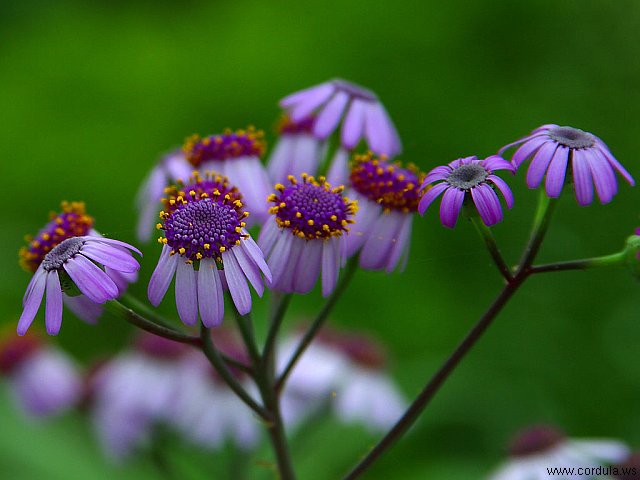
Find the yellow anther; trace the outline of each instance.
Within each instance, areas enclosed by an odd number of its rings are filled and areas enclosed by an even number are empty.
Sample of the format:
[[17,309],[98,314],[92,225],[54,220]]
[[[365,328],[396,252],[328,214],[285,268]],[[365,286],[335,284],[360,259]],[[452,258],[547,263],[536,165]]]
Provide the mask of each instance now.
[[302,217],[302,213],[300,212],[296,212],[295,216],[298,218],[301,218]]
[[307,222],[309,226],[313,226],[314,225],[314,221],[311,219],[310,218]]
[[336,221],[338,220],[336,215],[332,215],[330,218],[331,220],[335,222]]
[[198,252],[197,254],[196,252],[196,259],[200,260],[201,258],[202,260],[203,256],[202,254]]
[[178,252],[182,255],[184,255],[186,251],[184,247],[180,247],[178,250]]
[[211,246],[210,245],[209,243],[205,243],[203,246],[203,247],[205,250],[209,250]]
[[222,245],[219,249],[219,252],[222,253],[226,251],[226,248],[223,246]]

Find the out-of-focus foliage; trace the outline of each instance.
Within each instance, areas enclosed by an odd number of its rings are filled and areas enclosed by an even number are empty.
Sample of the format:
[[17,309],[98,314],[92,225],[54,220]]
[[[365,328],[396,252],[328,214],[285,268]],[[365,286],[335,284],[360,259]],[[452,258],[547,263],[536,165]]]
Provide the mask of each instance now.
[[[29,276],[18,268],[16,253],[25,234],[39,229],[62,199],[85,201],[101,232],[134,242],[133,196],[141,180],[160,153],[180,144],[187,135],[253,124],[267,130],[271,140],[279,97],[338,75],[376,90],[395,121],[406,147],[402,158],[427,169],[470,154],[488,155],[543,123],[569,124],[598,134],[636,178],[640,178],[637,125],[640,114],[640,4],[633,1],[557,2],[551,1],[417,2],[323,1],[301,2],[98,2],[26,0],[0,3],[0,175],[4,184],[0,289],[1,323],[16,323]],[[573,435],[618,437],[640,447],[639,285],[622,269],[614,271],[565,272],[534,279],[520,292],[444,388],[412,431],[371,471],[367,478],[437,479],[478,478],[500,461],[507,436],[526,424],[543,421],[558,424]],[[336,309],[333,321],[371,332],[386,342],[394,360],[393,371],[408,396],[415,393],[496,294],[502,282],[472,228],[463,222],[454,230],[443,229],[432,210],[415,222],[411,259],[405,274],[359,273],[351,290]],[[18,416],[3,393],[0,435],[0,476],[8,478],[114,478],[113,468],[103,463],[87,426],[77,414],[54,422],[53,426],[33,425]],[[637,225],[640,193],[624,185],[611,205],[579,208],[571,196],[564,198],[540,258],[545,261],[603,254],[617,250]],[[329,423],[305,430],[293,448],[301,478],[336,479],[377,440],[363,431]],[[97,327],[87,326],[67,315],[58,341],[83,362],[123,346],[131,328],[108,317]],[[506,256],[515,262],[528,230],[537,193],[526,189],[522,172],[511,182],[517,205],[494,230]],[[147,246],[140,281],[132,290],[142,298],[160,248]],[[145,458],[118,472],[118,478],[153,478],[156,473]],[[294,301],[292,312],[309,316],[322,304],[318,292]],[[249,460],[250,472],[267,477],[270,471],[254,462],[271,457],[265,448]],[[163,311],[171,315],[174,307],[167,301]]]

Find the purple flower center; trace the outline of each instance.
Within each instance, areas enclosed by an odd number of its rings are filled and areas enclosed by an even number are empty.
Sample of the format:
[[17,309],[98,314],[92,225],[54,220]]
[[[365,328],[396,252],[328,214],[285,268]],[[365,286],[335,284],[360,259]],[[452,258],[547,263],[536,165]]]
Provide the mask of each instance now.
[[64,263],[79,253],[84,243],[84,238],[74,237],[65,240],[51,250],[44,258],[42,262],[42,267],[47,271],[57,270],[61,269]]
[[386,162],[368,155],[356,156],[354,165],[351,170],[350,179],[352,186],[357,192],[387,209],[393,209],[408,212],[416,212],[421,197],[417,187],[421,184],[421,180],[415,172]]
[[304,133],[311,133],[314,125],[315,120],[315,116],[309,116],[295,123],[288,115],[284,115],[277,126],[277,130],[280,135],[287,134],[294,135]]
[[512,442],[509,448],[509,454],[515,457],[519,457],[542,453],[553,448],[563,441],[565,437],[561,432],[554,428],[546,425],[540,425],[529,428],[518,434]]
[[164,226],[166,242],[174,251],[192,260],[199,260],[203,257],[218,258],[222,252],[238,244],[243,237],[241,219],[245,217],[239,209],[243,206],[239,200],[235,200],[229,195],[212,198],[207,198],[183,203],[172,213],[166,216]]
[[357,98],[371,102],[377,101],[377,96],[371,91],[351,82],[341,79],[335,79],[331,81],[335,87],[339,90],[343,91],[352,97]]
[[40,231],[36,237],[30,240],[28,246],[21,248],[19,253],[21,266],[26,270],[31,272],[35,272],[43,260],[47,253],[64,240],[71,237],[87,235],[93,226],[93,219],[85,213],[85,205],[81,202],[65,202],[62,202],[62,212],[58,214],[54,213],[51,214],[51,221]]
[[342,187],[333,189],[321,179],[320,183],[316,182],[314,178],[303,175],[303,183],[297,183],[294,177],[290,177],[291,185],[287,187],[278,184],[276,188],[280,193],[271,195],[268,200],[276,204],[269,211],[276,215],[276,220],[281,228],[291,229],[294,234],[309,240],[317,238],[328,238],[332,236],[340,236],[344,232],[348,231],[347,225],[353,222],[351,218],[356,210],[356,205],[341,195]]
[[481,165],[477,163],[472,163],[468,164],[462,165],[452,171],[445,179],[448,184],[462,190],[469,190],[485,182],[489,174],[489,172]]
[[579,129],[567,126],[562,126],[551,129],[548,134],[551,139],[564,146],[569,148],[576,149],[589,148],[594,146],[596,142],[595,137],[589,133]]
[[197,168],[204,162],[212,160],[225,160],[249,156],[261,157],[264,152],[266,147],[263,137],[265,133],[250,126],[247,130],[238,130],[234,132],[230,130],[226,130],[223,134],[213,135],[203,138],[197,135],[188,138],[183,147],[184,152],[188,161]]

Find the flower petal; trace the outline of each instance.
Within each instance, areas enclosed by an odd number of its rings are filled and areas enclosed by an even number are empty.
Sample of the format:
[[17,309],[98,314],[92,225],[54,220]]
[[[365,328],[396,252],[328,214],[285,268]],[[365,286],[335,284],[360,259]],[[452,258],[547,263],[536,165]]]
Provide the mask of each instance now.
[[63,266],[80,291],[90,299],[100,304],[118,297],[118,290],[117,286],[107,274],[92,262],[82,255],[77,255],[65,262]]
[[583,152],[583,157],[589,168],[601,203],[605,204],[612,200],[618,190],[618,187],[614,171],[607,159],[597,150],[588,151]]
[[347,149],[352,150],[357,146],[363,134],[365,121],[365,111],[366,103],[362,100],[356,98],[352,102],[346,114],[341,134],[342,145]]
[[218,327],[222,322],[224,315],[224,300],[222,284],[220,278],[215,261],[210,258],[203,258],[200,263],[197,282],[198,302],[200,314],[203,324],[208,328]]
[[556,198],[559,197],[564,185],[569,153],[569,148],[560,145],[556,150],[547,171],[545,186],[548,197]]
[[349,95],[343,91],[337,91],[334,95],[324,107],[317,117],[313,127],[313,132],[316,137],[324,139],[331,135],[337,126],[341,119],[346,106],[349,100]]
[[465,196],[465,191],[454,188],[448,188],[444,193],[440,207],[440,218],[443,225],[451,228],[455,227]]
[[443,192],[449,188],[449,184],[443,182],[434,186],[425,193],[419,202],[418,211],[422,216],[424,213],[434,200]]
[[599,152],[606,158],[613,168],[615,168],[631,186],[635,186],[635,182],[633,178],[628,172],[613,155],[608,149],[600,145],[598,147]]
[[558,146],[555,142],[547,142],[536,152],[527,172],[526,179],[526,183],[529,188],[537,188],[542,181],[555,152]]
[[261,276],[260,270],[253,260],[242,248],[234,247],[231,250],[239,264],[242,271],[253,287],[256,291],[259,297],[262,297],[264,290],[264,283]]
[[63,306],[62,299],[62,291],[57,270],[51,270],[47,276],[46,285],[46,297],[45,318],[46,330],[49,335],[58,335],[61,326]]
[[177,263],[175,290],[175,297],[177,310],[180,318],[184,324],[192,326],[197,324],[198,318],[198,313],[197,276],[192,264],[187,264],[183,258],[180,258]]
[[165,294],[172,280],[176,270],[178,259],[178,255],[169,255],[172,249],[168,245],[164,245],[157,265],[151,277],[148,287],[148,296],[149,300],[153,306],[158,306]]
[[503,214],[498,197],[491,187],[486,184],[483,184],[471,189],[471,193],[473,201],[478,211],[483,222],[488,226],[494,225],[503,219]]
[[252,304],[251,296],[247,282],[241,268],[232,252],[228,250],[222,253],[222,258],[225,275],[231,296],[238,311],[241,315],[245,315],[250,312]]
[[348,182],[349,178],[349,166],[348,168],[349,153],[341,147],[339,147],[333,157],[327,174],[327,181],[330,185],[337,186],[343,185]]
[[503,179],[495,175],[489,175],[487,179],[488,180],[495,184],[502,194],[505,200],[507,207],[511,209],[514,203],[514,199],[513,194],[508,185]]
[[45,289],[48,273],[43,268],[38,270],[34,276],[33,284],[30,284],[30,289],[29,293],[24,301],[24,308],[17,326],[17,333],[21,336],[25,334],[33,321],[39,309]]
[[580,205],[589,205],[593,200],[593,186],[594,180],[593,178],[589,160],[586,153],[582,149],[578,149],[572,151],[572,165],[574,185],[577,200]]
[[322,293],[325,297],[332,293],[336,285],[339,273],[341,257],[340,254],[340,237],[333,237],[326,241],[323,241],[322,260]]
[[514,154],[512,158],[512,162],[516,169],[526,160],[532,156],[540,147],[548,141],[548,137],[543,136],[534,138],[524,143]]
[[305,294],[312,290],[316,282],[321,271],[322,263],[323,241],[308,241],[305,246],[304,251],[299,257],[295,268],[296,272],[294,277],[296,282],[292,282],[292,290],[296,293]]
[[131,254],[121,249],[105,244],[98,244],[95,242],[84,244],[80,252],[83,255],[105,266],[124,273],[132,273],[138,271],[140,266]]

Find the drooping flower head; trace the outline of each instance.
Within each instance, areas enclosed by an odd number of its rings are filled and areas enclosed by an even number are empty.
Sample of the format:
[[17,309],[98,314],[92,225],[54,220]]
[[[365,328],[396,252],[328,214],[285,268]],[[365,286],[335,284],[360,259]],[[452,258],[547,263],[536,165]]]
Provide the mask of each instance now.
[[78,316],[92,324],[102,312],[100,304],[122,294],[130,281],[135,281],[139,265],[128,250],[139,251],[128,244],[103,237],[93,229],[93,219],[86,214],[84,204],[80,202],[62,202],[62,213],[52,213],[50,222],[33,238],[29,238],[29,245],[20,250],[20,263],[25,269],[35,273],[23,298],[24,310],[17,329],[21,335],[26,332],[38,311],[45,289],[47,293],[46,323],[48,332],[54,335],[58,333],[62,316],[62,301]]
[[31,334],[16,338],[15,333],[3,332],[0,335],[0,375],[8,377],[11,391],[21,409],[30,416],[41,417],[56,415],[75,406],[81,398],[82,384],[79,372],[74,362],[61,350],[46,342],[37,335]]
[[194,135],[186,140],[183,149],[186,158],[193,168],[204,174],[208,171],[228,177],[231,183],[239,188],[243,195],[247,208],[258,221],[263,221],[267,215],[268,206],[266,199],[270,190],[270,184],[266,171],[260,161],[260,157],[264,154],[266,147],[263,131],[250,127],[245,130],[226,130],[221,134],[212,135],[202,138],[198,135]]
[[565,183],[567,172],[572,177],[578,203],[582,205],[589,205],[593,200],[594,185],[601,203],[605,204],[612,200],[618,189],[614,169],[633,186],[635,183],[632,177],[617,160],[603,141],[595,135],[573,127],[550,124],[535,129],[527,136],[502,148],[498,153],[501,154],[512,146],[520,145],[513,155],[512,162],[516,169],[525,161],[531,159],[526,181],[529,188],[538,188],[546,174],[545,187],[547,195],[553,198],[559,197]]
[[238,311],[243,315],[251,310],[251,297],[247,282],[247,278],[261,297],[264,287],[261,272],[269,279],[270,273],[260,250],[245,229],[245,219],[249,214],[244,208],[242,197],[236,188],[230,186],[226,178],[218,175],[203,177],[196,173],[188,185],[178,184],[167,188],[167,196],[164,200],[165,208],[160,214],[162,221],[157,227],[164,231],[164,237],[158,238],[163,248],[158,264],[149,283],[148,294],[151,303],[157,306],[163,298],[175,273],[176,275],[176,303],[180,317],[186,325],[197,324],[198,310],[204,324],[209,327],[220,325],[224,314],[223,285],[219,270],[221,270]]
[[498,156],[492,156],[482,160],[474,156],[456,160],[445,166],[436,167],[427,174],[420,189],[425,190],[434,182],[440,181],[424,194],[419,204],[418,210],[422,216],[430,204],[443,193],[440,209],[440,217],[443,224],[450,228],[454,228],[464,202],[472,201],[485,225],[490,226],[502,221],[503,213],[499,198],[494,188],[501,192],[509,209],[513,207],[513,195],[505,181],[493,173],[498,170],[507,170],[513,173],[515,169],[509,162]]
[[288,112],[293,122],[299,122],[312,114],[316,115],[312,132],[318,138],[323,140],[330,136],[342,121],[341,138],[341,147],[347,150],[353,150],[364,137],[369,149],[378,154],[392,156],[400,152],[402,147],[396,130],[383,105],[372,91],[343,79],[335,79],[289,95],[280,101],[280,106]]
[[325,142],[313,135],[312,131],[315,120],[314,116],[306,117],[295,123],[288,115],[283,115],[278,125],[277,130],[279,137],[268,162],[267,169],[272,182],[285,182],[289,175],[297,177],[303,173],[314,175],[317,171],[325,148]]
[[398,162],[391,163],[384,158],[378,158],[369,153],[364,155],[356,155],[353,161],[349,181],[348,196],[358,201],[359,208],[352,228],[347,238],[347,255],[351,256],[361,249],[360,258],[360,266],[366,269],[393,271],[402,258],[405,262],[408,257],[413,215],[417,211],[421,195],[419,189],[424,176],[414,165],[409,165],[405,168]]
[[184,180],[188,178],[193,169],[191,165],[186,159],[182,151],[179,149],[164,155],[148,175],[141,185],[136,198],[136,207],[139,213],[137,228],[137,237],[139,241],[149,241],[151,237],[165,187],[171,183],[180,180]]
[[272,286],[280,291],[287,292],[306,293],[312,289],[321,271],[322,274],[323,295],[328,295],[334,288],[338,277],[339,269],[345,258],[345,237],[358,205],[342,195],[343,187],[332,188],[323,177],[316,178],[302,174],[300,183],[295,177],[291,176],[287,186],[280,184],[276,185],[277,193],[272,194],[269,199],[274,205],[270,210],[272,217],[265,223],[260,236],[260,245],[267,257],[273,276]]
[[81,202],[71,202],[63,201],[61,204],[61,213],[50,212],[50,221],[38,233],[35,237],[27,236],[28,246],[22,247],[19,252],[20,260],[20,264],[26,271],[34,273],[39,267],[47,253],[63,241],[72,237],[89,235],[94,225],[94,219],[86,213],[85,204]]
[[[541,480],[549,478],[549,469],[555,468],[562,469],[594,468],[600,466],[605,466],[622,460],[628,456],[629,450],[625,444],[619,441],[606,439],[593,439],[585,440],[568,438],[553,426],[545,425],[534,425],[517,434],[510,444],[509,451],[510,459],[503,464],[496,472],[489,476],[489,480],[510,480],[522,479]],[[592,478],[590,474],[583,475],[571,475],[571,478]]]

